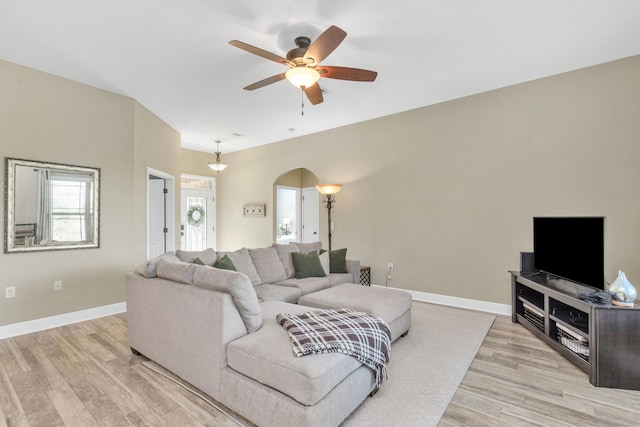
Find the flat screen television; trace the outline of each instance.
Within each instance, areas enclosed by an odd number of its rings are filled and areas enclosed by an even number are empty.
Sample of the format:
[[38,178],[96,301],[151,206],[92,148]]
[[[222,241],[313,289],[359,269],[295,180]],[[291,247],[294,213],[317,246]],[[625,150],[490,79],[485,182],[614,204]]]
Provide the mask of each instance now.
[[534,268],[548,274],[573,282],[604,290],[605,285],[604,268],[604,233],[605,217],[533,217],[534,249]]

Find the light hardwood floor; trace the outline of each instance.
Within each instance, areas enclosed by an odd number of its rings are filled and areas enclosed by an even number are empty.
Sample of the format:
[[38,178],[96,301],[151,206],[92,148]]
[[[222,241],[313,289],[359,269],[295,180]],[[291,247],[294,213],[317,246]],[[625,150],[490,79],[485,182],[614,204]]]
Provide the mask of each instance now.
[[[569,362],[518,324],[513,324],[510,317],[498,316],[440,422],[441,427],[462,426],[640,426],[640,391],[634,391],[593,387],[589,382],[588,375]],[[640,355],[638,355],[638,369],[640,369]]]
[[[0,341],[0,426],[236,426],[232,421],[197,397],[142,365],[144,358],[132,355],[127,344],[126,315],[121,314]],[[597,388],[589,384],[587,375],[568,362],[519,325],[512,324],[510,318],[502,316],[497,318],[439,425],[443,427],[456,426],[509,426],[528,425],[551,426],[573,426],[640,425],[640,392]]]

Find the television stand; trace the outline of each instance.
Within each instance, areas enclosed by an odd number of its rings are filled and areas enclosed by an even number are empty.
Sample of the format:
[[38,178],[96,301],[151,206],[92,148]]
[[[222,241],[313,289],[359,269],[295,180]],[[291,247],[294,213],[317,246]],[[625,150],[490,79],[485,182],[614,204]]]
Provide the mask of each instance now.
[[637,363],[640,358],[640,305],[637,301],[632,308],[618,307],[610,304],[598,305],[584,301],[579,298],[580,293],[594,291],[594,289],[563,280],[547,279],[544,274],[511,272],[512,292],[512,322],[520,324],[567,359],[589,374],[589,380],[593,386],[640,390],[640,370]]

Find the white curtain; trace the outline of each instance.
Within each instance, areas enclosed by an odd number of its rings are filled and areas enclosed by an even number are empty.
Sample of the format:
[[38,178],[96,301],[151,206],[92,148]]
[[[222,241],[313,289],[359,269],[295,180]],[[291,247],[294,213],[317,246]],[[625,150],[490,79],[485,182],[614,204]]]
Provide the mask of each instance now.
[[40,169],[38,172],[39,176],[38,185],[38,225],[36,235],[36,241],[41,244],[45,243],[51,239],[51,197],[50,174],[50,170]]

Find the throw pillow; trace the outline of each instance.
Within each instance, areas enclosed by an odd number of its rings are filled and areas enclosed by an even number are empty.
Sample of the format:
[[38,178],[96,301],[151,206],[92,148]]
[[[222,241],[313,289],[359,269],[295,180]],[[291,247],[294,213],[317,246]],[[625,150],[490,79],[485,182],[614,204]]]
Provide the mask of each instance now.
[[300,252],[304,254],[308,254],[311,251],[315,251],[319,254],[322,247],[322,245],[321,241],[315,241],[317,242],[307,243],[299,243],[301,242],[289,243],[296,246]]
[[295,277],[295,270],[293,264],[291,253],[294,252],[299,252],[297,245],[293,244],[273,244],[278,254],[278,256],[285,270],[286,276],[287,278],[291,278]]
[[209,266],[194,266],[195,270],[193,280],[193,284],[197,287],[214,290],[231,294],[240,315],[249,333],[256,332],[262,325],[263,321],[261,309],[255,290],[247,276],[241,273],[213,268]]
[[331,273],[330,268],[330,263],[329,252],[327,251],[323,251],[319,256],[320,261],[324,271],[327,276]]
[[223,257],[217,260],[216,261],[213,265],[213,267],[220,269],[236,271],[235,265],[233,263],[230,258],[226,255],[223,256]]
[[195,259],[192,263],[194,264],[201,265],[205,265],[199,257]]
[[277,251],[274,247],[263,247],[265,248],[249,249],[249,253],[256,269],[261,279],[262,283],[273,283],[287,279],[287,277],[285,269],[279,258]]
[[181,261],[190,263],[194,263],[195,259],[199,258],[205,265],[213,265],[216,259],[216,254],[213,248],[208,248],[202,251],[191,251],[177,250],[176,255]]
[[226,255],[234,264],[236,271],[244,274],[249,277],[250,281],[254,286],[259,285],[262,283],[261,279],[254,265],[247,248],[242,248],[232,252],[217,252],[218,259],[222,258]]
[[292,253],[293,264],[294,264],[296,278],[299,279],[310,277],[325,277],[326,275],[323,269],[317,251],[312,251],[307,254],[298,253],[296,252]]
[[348,273],[346,262],[346,255],[347,249],[346,248],[342,249],[334,250],[329,251],[330,265],[330,273]]
[[195,270],[197,266],[195,264],[182,262],[177,262],[162,258],[157,262],[157,277],[170,280],[181,283],[192,285]]

